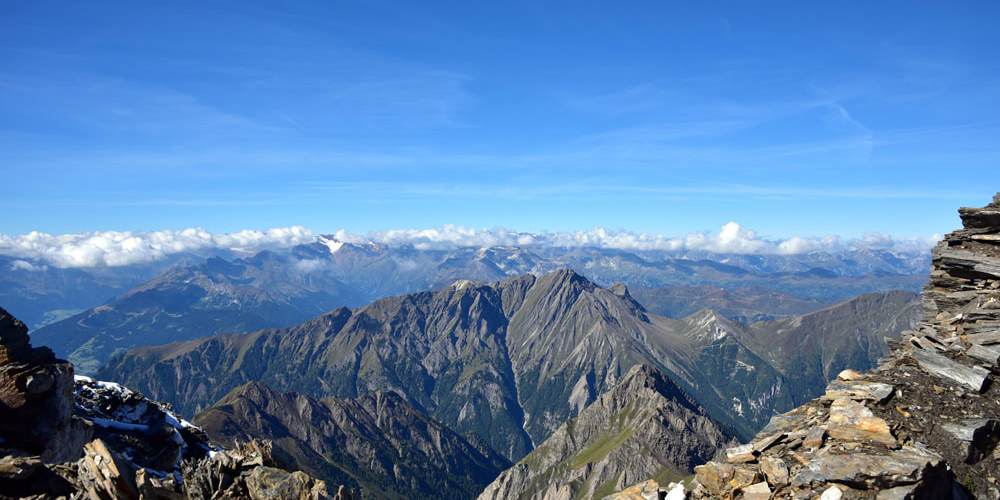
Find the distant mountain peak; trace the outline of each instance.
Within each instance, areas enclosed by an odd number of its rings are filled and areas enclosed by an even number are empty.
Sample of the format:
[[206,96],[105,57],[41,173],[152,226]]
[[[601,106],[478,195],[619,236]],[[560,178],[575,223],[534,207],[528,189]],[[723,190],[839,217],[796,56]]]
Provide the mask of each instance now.
[[609,393],[616,395],[621,400],[632,400],[638,397],[643,389],[651,389],[662,395],[671,397],[681,403],[692,408],[697,407],[697,403],[668,377],[661,371],[645,363],[640,363],[632,366]]
[[572,288],[590,291],[595,289],[598,286],[584,276],[569,268],[563,268],[548,273],[542,276],[539,282],[547,284],[552,288],[561,288],[565,289]]
[[569,281],[581,281],[590,283],[588,279],[571,268],[561,268],[550,272],[545,276],[551,276],[555,278],[568,280]]

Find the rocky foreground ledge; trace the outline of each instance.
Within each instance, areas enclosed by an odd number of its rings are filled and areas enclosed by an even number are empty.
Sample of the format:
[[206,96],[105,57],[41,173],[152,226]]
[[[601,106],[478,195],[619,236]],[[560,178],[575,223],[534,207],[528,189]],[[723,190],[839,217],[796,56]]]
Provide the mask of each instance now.
[[847,369],[829,384],[823,396],[775,418],[749,443],[729,449],[716,459],[695,468],[696,477],[689,491],[675,484],[665,487],[649,481],[611,496],[620,499],[661,498],[682,499],[908,499],[1000,499],[1000,386],[998,382],[1000,354],[1000,193],[985,207],[959,209],[964,228],[947,235],[934,250],[931,278],[924,291],[924,319],[915,330],[906,332],[876,370],[862,374]]
[[325,483],[300,472],[289,472],[274,455],[269,442],[253,441],[229,450],[213,445],[202,431],[171,412],[169,407],[116,384],[74,376],[72,364],[55,358],[50,349],[31,347],[25,325],[0,308],[0,498],[145,499],[288,499],[293,500],[350,499],[351,493],[342,489],[331,495]]

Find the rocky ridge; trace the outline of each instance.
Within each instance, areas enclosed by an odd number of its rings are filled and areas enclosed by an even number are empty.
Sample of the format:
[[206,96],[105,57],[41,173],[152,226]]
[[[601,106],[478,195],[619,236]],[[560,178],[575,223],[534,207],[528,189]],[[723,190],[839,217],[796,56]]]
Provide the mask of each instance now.
[[342,489],[332,496],[324,483],[301,472],[287,472],[272,454],[270,442],[254,441],[227,451],[212,444],[201,430],[180,418],[166,406],[116,384],[74,376],[73,364],[57,359],[48,347],[31,347],[25,325],[0,308],[0,498],[172,499],[197,498],[303,499],[352,498],[349,491]]
[[[1000,193],[985,207],[959,209],[964,228],[946,235],[934,251],[931,278],[923,294],[924,318],[917,328],[907,332],[876,370],[866,373],[844,370],[828,385],[824,395],[774,419],[751,442],[726,450],[719,458],[696,468],[696,478],[689,499],[723,498],[922,499],[1000,498],[1000,385],[996,384],[1000,357]],[[663,489],[638,486],[633,490],[664,494]]]

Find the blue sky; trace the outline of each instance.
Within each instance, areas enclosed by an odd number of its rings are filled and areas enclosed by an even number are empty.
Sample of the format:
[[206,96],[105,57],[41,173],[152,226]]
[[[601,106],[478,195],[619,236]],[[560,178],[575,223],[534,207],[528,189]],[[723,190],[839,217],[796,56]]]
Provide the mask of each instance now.
[[955,228],[958,205],[983,205],[1000,187],[1000,62],[997,2],[667,2],[290,2],[279,8],[263,2],[15,2],[0,3],[0,172],[5,182],[0,233],[175,229],[196,226],[221,231],[300,224],[321,231],[456,225],[558,231],[600,226],[666,234],[715,229],[731,219],[768,236],[884,233],[918,237]]

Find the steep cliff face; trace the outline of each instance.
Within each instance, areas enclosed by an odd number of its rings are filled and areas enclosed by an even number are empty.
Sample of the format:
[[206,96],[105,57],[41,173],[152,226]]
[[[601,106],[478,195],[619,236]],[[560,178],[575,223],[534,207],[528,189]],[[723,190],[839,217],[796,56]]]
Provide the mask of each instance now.
[[317,400],[293,393],[279,393],[260,383],[255,382],[240,386],[215,405],[195,418],[195,423],[217,441],[229,445],[256,439],[270,439],[276,452],[297,468],[334,484],[348,484],[368,498],[471,498],[511,463],[491,450],[476,447],[461,436],[421,413],[393,392],[377,392],[353,399],[332,399]]
[[599,498],[644,477],[677,478],[689,475],[692,466],[711,456],[730,439],[693,399],[656,369],[638,364],[628,372],[617,385],[588,406],[576,417],[565,423],[531,453],[505,472],[483,491],[479,500]]
[[721,459],[696,467],[697,475],[691,498],[815,498],[927,498],[1000,498],[1000,386],[997,382],[1000,353],[1000,194],[985,208],[960,208],[964,228],[947,235],[933,252],[933,270],[923,298],[924,318],[917,328],[908,332],[874,372],[862,373],[846,370],[829,384],[823,396],[774,419],[750,443],[727,450]]

